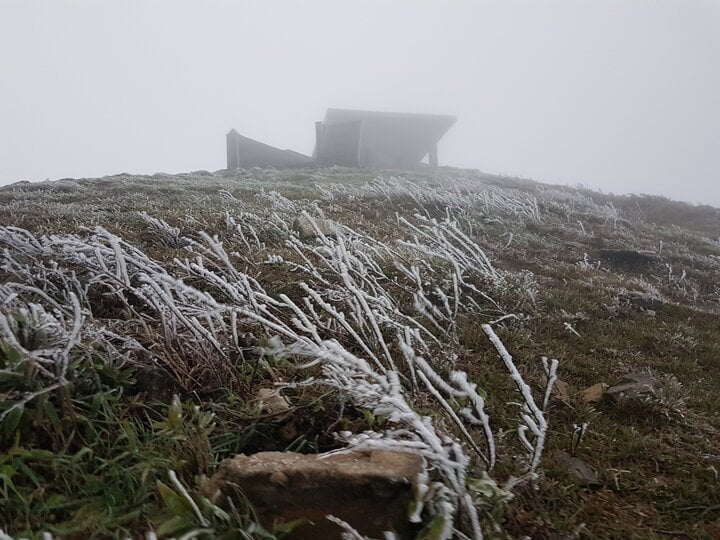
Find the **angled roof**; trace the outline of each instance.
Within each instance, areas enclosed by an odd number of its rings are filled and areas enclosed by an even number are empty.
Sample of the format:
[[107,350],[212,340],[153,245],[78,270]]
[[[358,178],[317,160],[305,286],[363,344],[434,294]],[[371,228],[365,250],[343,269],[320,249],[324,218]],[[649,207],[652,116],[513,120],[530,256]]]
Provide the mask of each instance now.
[[239,134],[236,130],[232,129],[227,135],[227,149],[228,169],[252,167],[288,167],[305,165],[312,162],[312,157],[287,149],[283,150]]
[[423,129],[430,129],[437,133],[439,139],[457,122],[457,117],[452,115],[420,114],[412,113],[387,112],[345,109],[328,108],[325,117],[325,124],[330,125],[361,120],[383,122],[383,121],[407,125],[422,126]]
[[339,109],[329,108],[326,114],[324,124],[329,127],[354,123],[361,123],[361,147],[362,159],[365,163],[381,167],[394,167],[419,163],[444,134],[455,124],[457,117],[448,115],[420,114]]

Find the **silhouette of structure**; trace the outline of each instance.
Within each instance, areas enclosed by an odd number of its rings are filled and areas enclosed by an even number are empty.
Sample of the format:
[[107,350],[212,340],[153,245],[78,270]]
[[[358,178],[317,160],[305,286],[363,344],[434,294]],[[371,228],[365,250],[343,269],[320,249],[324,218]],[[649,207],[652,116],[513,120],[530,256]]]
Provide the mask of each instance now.
[[280,168],[302,166],[314,164],[325,166],[333,165],[353,167],[410,169],[419,166],[424,157],[428,155],[430,167],[438,167],[437,143],[456,121],[455,116],[348,110],[344,109],[328,109],[324,121],[316,122],[316,140],[315,149],[312,157],[289,150],[282,150],[243,136],[233,129],[227,135],[227,169],[254,167],[275,167]]
[[227,148],[227,168],[231,169],[255,167],[278,167],[291,167],[311,164],[314,160],[310,157],[290,150],[282,150],[239,134],[236,130],[232,129],[226,136]]

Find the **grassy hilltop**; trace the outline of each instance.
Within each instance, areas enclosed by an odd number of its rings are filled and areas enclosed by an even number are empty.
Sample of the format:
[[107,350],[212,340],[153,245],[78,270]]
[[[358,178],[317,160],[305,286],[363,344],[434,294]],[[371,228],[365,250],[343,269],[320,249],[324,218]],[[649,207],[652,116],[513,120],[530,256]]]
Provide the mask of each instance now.
[[[642,196],[619,197],[460,170],[364,172],[334,168],[296,171],[252,170],[21,183],[0,189],[0,529],[13,537],[40,537],[44,530],[59,538],[173,536],[275,538],[291,527],[259,525],[251,504],[219,507],[204,497],[202,485],[226,456],[268,450],[314,453],[348,447],[412,448],[422,453],[431,469],[416,530],[424,538],[487,536],[493,538],[720,538],[720,210]],[[631,373],[645,373],[654,381],[652,394],[615,398],[601,391]],[[568,462],[573,456],[593,470],[582,476]]]

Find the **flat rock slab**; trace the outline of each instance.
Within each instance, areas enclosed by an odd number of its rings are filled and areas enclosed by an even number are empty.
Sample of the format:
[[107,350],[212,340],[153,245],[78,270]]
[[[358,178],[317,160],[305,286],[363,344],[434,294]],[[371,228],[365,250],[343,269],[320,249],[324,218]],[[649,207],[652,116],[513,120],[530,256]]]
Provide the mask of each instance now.
[[632,373],[623,376],[622,379],[607,389],[607,394],[614,398],[615,400],[620,401],[624,399],[635,399],[652,398],[656,397],[656,388],[657,382],[651,375],[643,373]]
[[616,264],[633,265],[646,265],[659,260],[655,253],[625,249],[601,249],[599,252],[600,256]]
[[331,514],[347,522],[364,535],[383,538],[383,531],[394,531],[402,538],[410,538],[411,526],[408,520],[408,510],[413,497],[413,487],[424,466],[422,458],[414,454],[388,451],[370,451],[339,454],[311,455],[281,452],[264,452],[251,455],[240,455],[223,461],[215,474],[202,489],[210,499],[223,506],[229,497],[234,500],[236,506],[242,507],[245,496],[266,526],[305,518],[312,522],[298,526],[285,538],[322,540],[339,538],[341,529],[324,516]]

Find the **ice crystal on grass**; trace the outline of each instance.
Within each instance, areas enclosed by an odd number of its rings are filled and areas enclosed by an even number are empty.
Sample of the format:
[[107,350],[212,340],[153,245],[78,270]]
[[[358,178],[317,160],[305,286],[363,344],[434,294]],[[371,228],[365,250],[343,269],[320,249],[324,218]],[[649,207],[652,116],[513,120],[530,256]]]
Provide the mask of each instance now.
[[[0,420],[44,393],[66,384],[88,348],[103,349],[109,362],[155,363],[172,373],[180,386],[203,379],[219,385],[235,376],[234,360],[247,352],[239,335],[265,336],[252,352],[288,359],[308,373],[307,380],[286,385],[329,387],[361,409],[388,420],[383,430],[337,433],[344,447],[336,451],[375,448],[401,450],[422,455],[434,476],[425,482],[420,506],[424,519],[440,519],[438,539],[460,534],[482,537],[476,500],[484,491],[468,489],[468,474],[477,465],[491,472],[499,457],[485,395],[455,364],[445,348],[456,345],[458,316],[470,313],[498,322],[516,317],[496,299],[515,279],[495,267],[485,250],[461,227],[454,213],[476,204],[488,211],[517,215],[536,222],[541,219],[535,198],[508,194],[488,186],[482,189],[460,182],[452,188],[419,186],[399,179],[377,180],[359,188],[328,185],[321,190],[325,199],[351,196],[406,196],[419,205],[443,205],[443,218],[433,218],[419,211],[409,217],[397,216],[398,239],[387,242],[340,224],[331,235],[325,234],[314,216],[324,220],[324,212],[313,202],[290,199],[273,190],[261,191],[258,200],[270,209],[250,211],[228,189],[219,193],[226,207],[223,237],[199,230],[186,236],[166,222],[145,213],[138,214],[157,240],[169,249],[185,248],[184,255],[167,265],[100,226],[73,234],[36,235],[20,228],[0,227],[3,272],[10,278],[0,290],[0,332],[15,363],[33,363],[41,374],[36,389],[8,395]],[[538,466],[547,429],[545,413],[549,389],[539,407],[502,342],[489,325],[482,326],[501,358],[522,399],[518,435],[530,475]],[[266,289],[257,267],[279,267],[293,275],[295,294]],[[300,214],[316,231],[313,238],[301,238],[293,232],[292,221]],[[101,326],[101,308],[121,311],[122,318],[111,318],[114,329]],[[421,412],[430,402],[449,421],[449,428]],[[514,293],[534,303],[531,281],[521,287]],[[554,383],[557,364],[544,362],[549,387]],[[122,334],[129,326],[119,320],[132,321],[144,339]]]

